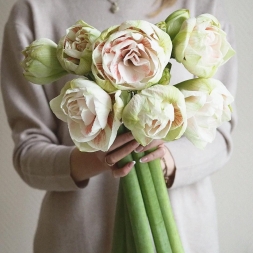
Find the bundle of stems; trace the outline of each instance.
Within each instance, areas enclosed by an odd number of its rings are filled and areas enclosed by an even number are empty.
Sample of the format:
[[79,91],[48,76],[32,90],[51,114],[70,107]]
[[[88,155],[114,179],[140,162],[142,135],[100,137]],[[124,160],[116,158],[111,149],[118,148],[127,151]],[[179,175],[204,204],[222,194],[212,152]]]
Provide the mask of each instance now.
[[154,160],[148,163],[139,163],[140,158],[152,150],[145,153],[137,153],[133,152],[120,161],[118,165],[122,166],[131,161],[136,161],[135,165],[128,175],[120,179],[115,219],[115,223],[112,247],[112,253],[182,253],[184,252],[177,228],[174,218],[171,205],[161,166],[160,159]]

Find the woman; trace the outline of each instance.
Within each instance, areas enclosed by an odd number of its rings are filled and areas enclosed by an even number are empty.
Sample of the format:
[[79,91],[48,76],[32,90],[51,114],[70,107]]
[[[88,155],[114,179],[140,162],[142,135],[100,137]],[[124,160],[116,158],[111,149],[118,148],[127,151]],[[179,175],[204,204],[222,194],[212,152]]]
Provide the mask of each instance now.
[[[100,30],[130,19],[143,19],[153,23],[163,20],[173,11],[180,8],[190,9],[192,17],[204,13],[214,14],[221,22],[223,27],[228,34],[230,43],[233,44],[230,27],[226,21],[220,1],[196,0],[179,0],[167,8],[163,7],[157,15],[146,16],[154,11],[153,0],[139,0],[117,1],[118,12],[112,13],[111,9],[116,4],[109,0],[76,0],[72,1],[62,0],[49,1],[20,0],[13,8],[5,29],[2,60],[2,90],[9,123],[12,130],[15,146],[13,159],[15,168],[23,180],[32,187],[39,189],[46,190],[42,205],[34,243],[34,253],[61,253],[78,252],[93,253],[110,252],[111,241],[118,183],[117,177],[125,176],[131,169],[134,164],[130,163],[122,168],[117,168],[117,161],[133,150],[139,151],[142,147],[134,140],[131,134],[125,134],[118,137],[109,152],[81,153],[74,147],[69,135],[66,124],[56,119],[48,105],[49,101],[58,95],[68,78],[61,79],[53,85],[40,86],[28,83],[23,77],[21,68],[19,64],[22,59],[20,52],[34,40],[43,37],[49,38],[57,42],[65,33],[65,28],[70,27],[80,18]],[[197,149],[185,138],[165,144],[161,141],[154,141],[147,147],[158,146],[159,150],[152,154],[153,158],[146,156],[147,160],[159,157],[164,157],[167,169],[167,176],[171,176],[169,192],[176,220],[183,244],[186,253],[219,253],[216,218],[215,201],[209,176],[224,165],[227,161],[231,152],[231,131],[234,125],[234,118],[231,122],[223,124],[218,130],[214,141],[203,150]],[[217,72],[216,78],[222,81],[234,96],[236,82],[236,64],[234,58]],[[180,65],[173,61],[172,78],[172,85],[193,77]],[[164,5],[169,5],[167,0],[163,0]]]

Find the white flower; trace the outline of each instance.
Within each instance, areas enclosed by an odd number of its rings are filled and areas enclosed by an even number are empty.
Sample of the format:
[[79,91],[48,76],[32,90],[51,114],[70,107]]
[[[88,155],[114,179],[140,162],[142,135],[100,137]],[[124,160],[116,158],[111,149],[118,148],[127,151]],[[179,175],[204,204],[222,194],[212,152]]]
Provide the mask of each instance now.
[[220,24],[217,19],[213,16],[209,14],[203,14],[196,18],[192,18],[188,19],[182,24],[181,29],[174,39],[173,42],[173,55],[178,62],[182,63],[189,72],[199,77],[209,78],[213,76],[219,67],[228,61],[235,53],[231,46],[228,42],[226,38],[226,33],[220,28]]
[[138,94],[134,95],[133,97],[123,110],[122,118],[123,122],[128,129],[130,129],[134,137],[141,145],[145,146],[154,139],[162,139],[169,141],[180,138],[185,130],[187,121],[186,114],[185,102],[183,94],[175,87],[167,85],[156,85],[143,90]]
[[116,137],[118,128],[120,127],[121,112],[123,108],[123,103],[119,96],[120,95],[120,91],[113,95],[113,101],[110,96],[95,83],[85,78],[78,78],[66,83],[59,96],[50,101],[50,105],[52,110],[58,118],[66,122],[67,122],[71,138],[80,151],[88,152],[99,151],[97,150],[107,151],[112,144]]
[[231,106],[230,106],[233,101],[233,97],[223,84],[219,80],[211,79],[198,78],[196,79],[189,80],[176,85],[177,88],[181,90],[185,97],[188,121],[187,128],[185,132],[185,136],[195,145],[200,148],[206,147],[207,143],[211,143],[214,139],[216,134],[216,130],[222,123],[231,120]]

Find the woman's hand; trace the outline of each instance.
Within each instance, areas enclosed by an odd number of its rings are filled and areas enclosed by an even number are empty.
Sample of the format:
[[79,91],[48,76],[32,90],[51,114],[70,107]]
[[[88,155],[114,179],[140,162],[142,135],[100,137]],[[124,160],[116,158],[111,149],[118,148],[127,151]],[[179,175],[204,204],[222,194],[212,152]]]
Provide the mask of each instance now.
[[160,140],[153,140],[150,144],[144,147],[140,145],[135,151],[138,152],[144,152],[156,147],[157,147],[157,149],[141,158],[141,162],[147,162],[160,158],[163,170],[166,168],[166,176],[169,176],[173,174],[175,169],[175,165],[174,160],[170,152],[166,146],[164,141]]
[[117,137],[112,145],[108,151],[108,152],[97,151],[92,153],[82,152],[76,148],[72,151],[70,159],[71,169],[71,175],[73,179],[77,182],[79,182],[99,174],[107,170],[112,170],[115,177],[118,177],[127,175],[134,165],[134,162],[130,162],[123,167],[119,169],[116,163],[136,149],[139,145],[135,140],[131,133],[132,132],[128,132],[117,136]]
[[161,164],[163,171],[166,184],[168,188],[171,187],[174,181],[176,168],[175,167],[175,163],[173,158],[170,152],[163,141],[159,140],[154,140],[148,145],[144,147],[140,146],[134,151],[139,152],[143,152],[153,148],[158,147],[154,151],[141,158],[141,162],[148,162],[156,159],[159,158],[161,159]]
[[[113,173],[114,177],[121,177],[125,176],[130,172],[134,165],[134,162],[131,162],[125,165],[124,167],[120,168],[117,167],[116,163],[128,154],[129,154],[133,151],[138,152],[144,152],[156,147],[157,147],[157,149],[143,157],[140,161],[144,163],[160,158],[161,160],[161,164],[164,171],[164,175],[168,177],[174,173],[175,169],[174,159],[162,140],[154,140],[148,145],[144,147],[140,145],[135,141],[133,140],[131,144],[131,142],[127,145],[128,149],[129,150],[124,150],[125,146],[121,151],[121,149],[111,152],[107,153],[105,157],[105,161],[109,167],[110,166],[111,166]],[[111,149],[114,149],[113,145]],[[133,136],[129,133],[131,137]],[[137,145],[135,149],[133,148]],[[125,138],[125,136],[121,137]]]
[[110,148],[107,153],[101,152],[97,152],[97,156],[101,162],[104,162],[105,166],[109,169],[111,169],[114,176],[115,177],[122,177],[127,175],[133,167],[135,163],[134,161],[128,163],[124,166],[120,168],[116,164],[123,158],[128,155],[136,149],[139,145],[139,144],[134,138],[131,132],[127,132],[118,136],[117,137],[114,142]]

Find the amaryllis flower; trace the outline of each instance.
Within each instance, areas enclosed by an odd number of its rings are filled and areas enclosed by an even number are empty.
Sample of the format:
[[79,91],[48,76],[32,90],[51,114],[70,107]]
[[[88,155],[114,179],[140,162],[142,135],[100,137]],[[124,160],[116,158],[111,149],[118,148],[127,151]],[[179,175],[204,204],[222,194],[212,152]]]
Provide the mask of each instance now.
[[233,97],[224,85],[220,81],[215,79],[210,79],[198,78],[196,79],[188,80],[184,82],[177,84],[176,87],[181,90],[185,97],[188,121],[187,128],[185,132],[185,136],[196,146],[200,148],[204,148],[207,144],[207,143],[211,143],[214,139],[216,134],[216,130],[222,123],[231,120],[231,104],[234,100]]
[[46,38],[42,38],[34,41],[28,46],[22,52],[25,58],[21,63],[22,68],[23,66],[24,71],[23,73],[26,79],[33,83],[38,84],[46,84],[50,83],[59,79],[63,76],[67,74],[67,73],[62,67],[57,58],[56,52],[57,48],[57,44],[51,40]]
[[71,138],[80,151],[90,152],[99,151],[97,150],[107,151],[112,144],[116,137],[118,129],[120,125],[121,114],[123,107],[123,103],[119,96],[121,91],[116,92],[113,96],[113,99],[102,89],[95,83],[85,78],[78,78],[66,83],[59,96],[50,101],[50,105],[52,110],[58,118],[66,122],[67,122]]
[[143,90],[139,93],[133,96],[129,103],[126,106],[123,111],[122,118],[123,122],[128,129],[130,129],[134,137],[141,145],[145,146],[154,139],[162,139],[168,141],[180,138],[183,134],[186,128],[186,123],[187,123],[185,102],[183,94],[178,89],[173,86],[167,85],[156,85]]
[[158,82],[162,76],[163,70],[169,61],[171,53],[172,47],[170,36],[156,26],[146,21],[139,21],[127,21],[118,26],[111,27],[103,32],[94,45],[92,72],[98,84],[104,89],[109,92],[115,91],[116,89],[127,90],[140,90],[150,86]]
[[81,20],[77,22],[77,23],[66,30],[66,36],[62,37],[58,45],[57,54],[58,58],[64,69],[71,73],[79,75],[84,75],[88,74],[91,70],[92,56],[92,44],[97,38],[100,34],[98,30]]
[[182,63],[189,72],[199,77],[209,78],[213,76],[219,67],[229,60],[235,53],[231,46],[226,38],[226,33],[221,29],[220,24],[217,19],[213,16],[209,14],[203,14],[196,18],[192,18],[188,19],[183,23],[179,32],[173,40],[173,56],[178,62]]

